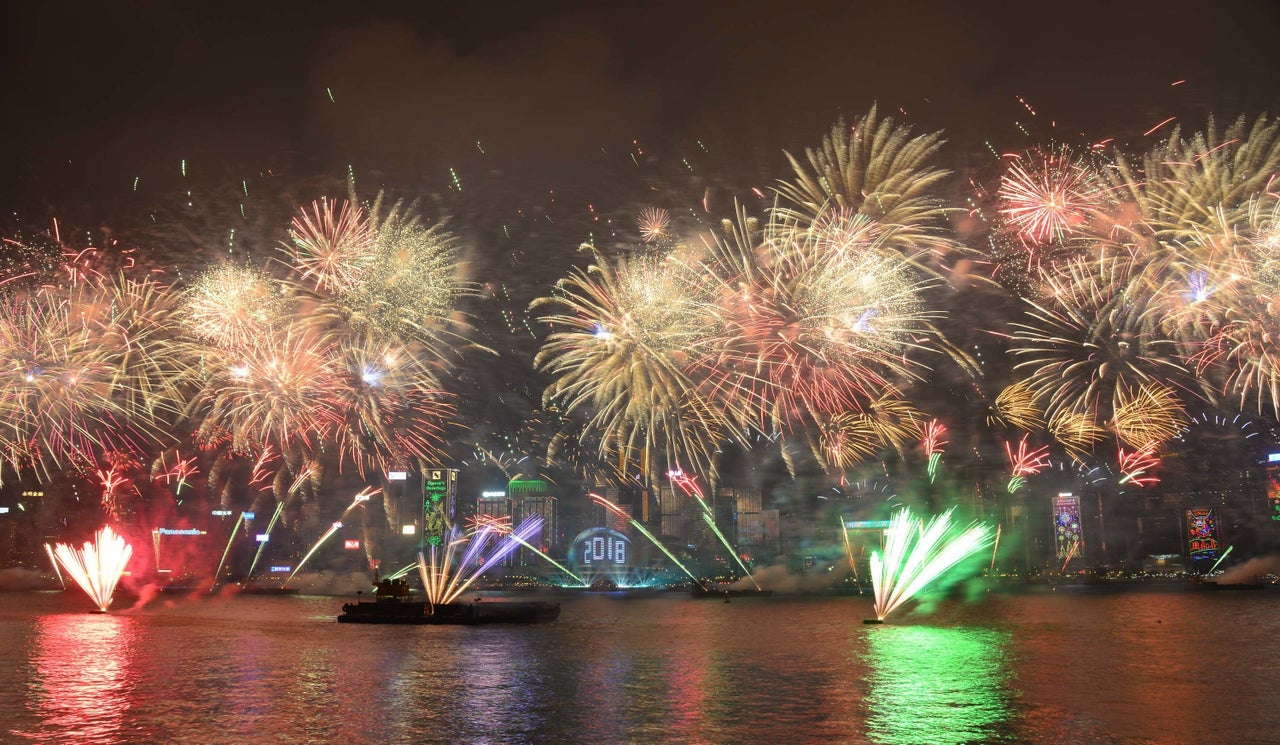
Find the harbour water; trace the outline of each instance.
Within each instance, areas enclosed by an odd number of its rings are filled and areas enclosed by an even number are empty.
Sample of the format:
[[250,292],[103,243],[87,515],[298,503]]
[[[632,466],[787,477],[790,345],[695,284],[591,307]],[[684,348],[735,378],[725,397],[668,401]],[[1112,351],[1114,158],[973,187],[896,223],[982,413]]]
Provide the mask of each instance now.
[[872,614],[870,597],[787,597],[696,600],[672,592],[646,597],[591,595],[565,597],[559,621],[531,626],[349,626],[334,622],[344,598],[313,596],[163,597],[136,611],[118,603],[108,615],[92,614],[82,593],[0,593],[0,742],[145,743],[337,742],[342,743],[950,743],[1280,743],[1280,590],[1213,592],[1063,588],[1026,594],[985,594],[899,615],[883,627],[862,624]]

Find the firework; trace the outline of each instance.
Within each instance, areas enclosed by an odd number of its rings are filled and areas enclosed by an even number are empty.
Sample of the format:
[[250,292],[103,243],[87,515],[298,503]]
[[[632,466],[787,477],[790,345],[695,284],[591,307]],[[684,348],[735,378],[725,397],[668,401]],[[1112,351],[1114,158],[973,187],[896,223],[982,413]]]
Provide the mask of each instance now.
[[644,243],[651,243],[667,237],[671,222],[670,215],[667,210],[659,208],[646,208],[640,212],[637,221]]
[[0,416],[6,424],[0,443],[6,463],[15,470],[30,469],[43,475],[69,462],[94,460],[97,454],[113,451],[137,452],[169,438],[167,423],[180,407],[181,385],[185,372],[179,344],[166,349],[165,335],[171,331],[171,298],[149,283],[87,281],[68,288],[42,288],[31,295],[13,297],[0,318],[0,355],[4,368],[0,377]]
[[1047,426],[1048,431],[1061,446],[1074,458],[1081,461],[1085,460],[1096,444],[1105,438],[1107,432],[1097,425],[1089,414],[1063,409],[1054,413]]
[[819,446],[824,462],[840,470],[846,470],[877,451],[880,444],[870,418],[862,414],[845,412],[836,415],[824,423],[820,431]]
[[380,341],[361,336],[345,338],[335,352],[334,367],[336,387],[330,390],[331,412],[335,419],[328,435],[345,461],[355,463],[359,472],[388,470],[392,465],[413,458],[423,461],[439,459],[444,440],[444,423],[452,420],[455,410],[451,398],[443,389],[433,366],[410,345],[390,340]]
[[1122,476],[1118,483],[1120,484],[1131,483],[1139,487],[1151,485],[1159,482],[1159,478],[1150,473],[1155,468],[1159,465],[1159,460],[1153,449],[1146,448],[1133,451],[1126,451],[1122,446],[1118,451],[1118,463]]
[[1011,470],[1011,478],[1007,486],[1007,491],[1011,494],[1015,492],[1025,484],[1026,477],[1036,474],[1048,467],[1048,446],[1042,446],[1034,449],[1029,446],[1025,434],[1019,441],[1016,452],[1010,442],[1005,441],[1005,448]]
[[190,333],[200,339],[213,343],[224,349],[233,350],[253,343],[267,336],[284,324],[287,300],[278,281],[262,270],[224,263],[200,276],[188,294],[185,321]]
[[1116,389],[1112,423],[1117,437],[1125,443],[1138,450],[1153,450],[1162,443],[1177,436],[1186,429],[1186,416],[1182,405],[1175,392],[1166,386],[1154,383],[1145,383],[1135,389],[1121,388]]
[[1271,195],[1253,200],[1244,214],[1245,219],[1235,226],[1224,223],[1210,237],[1183,246],[1182,262],[1203,269],[1216,291],[1180,310],[1180,328],[1189,341],[1190,357],[1200,375],[1213,382],[1212,394],[1237,397],[1242,406],[1252,397],[1259,411],[1269,405],[1273,411],[1280,411],[1280,356],[1274,352],[1274,331],[1280,322],[1277,300],[1280,296],[1280,256],[1277,252],[1277,236],[1280,232],[1280,198]]
[[377,240],[377,236],[362,208],[343,201],[338,205],[328,199],[312,204],[311,212],[303,208],[294,218],[289,232],[290,240],[281,247],[303,282],[311,284],[315,290],[337,293],[347,292],[355,287],[372,261]]
[[1035,400],[1044,401],[1050,418],[1061,409],[1092,413],[1104,420],[1118,390],[1156,382],[1184,388],[1192,384],[1188,370],[1178,361],[1176,345],[1162,324],[1159,306],[1153,302],[1151,275],[1158,267],[1143,263],[1128,253],[1104,254],[1094,260],[1074,259],[1060,272],[1048,277],[1049,296],[1041,303],[1027,301],[1030,306],[1025,321],[1012,324],[1011,351],[1018,360],[1014,369],[1030,372],[1024,380]]
[[824,214],[837,209],[864,216],[894,231],[894,244],[915,258],[952,245],[937,230],[945,221],[947,211],[942,200],[933,193],[949,173],[930,164],[942,144],[941,131],[912,137],[910,127],[895,123],[892,118],[880,118],[875,107],[849,127],[843,120],[836,123],[817,149],[806,149],[803,161],[787,152],[795,180],[781,183],[775,190],[785,205],[775,213],[780,222],[807,227],[820,223]]
[[99,610],[103,612],[107,611],[112,601],[115,589],[132,555],[132,547],[107,525],[96,532],[93,542],[86,542],[79,551],[67,544],[59,543],[52,550],[52,554],[65,571],[89,596]]
[[[457,323],[453,316],[458,301],[473,294],[475,289],[461,278],[460,248],[459,239],[440,225],[426,226],[420,216],[411,211],[410,206],[398,202],[386,209],[380,196],[371,210],[370,220],[376,235],[373,255],[355,283],[341,295],[341,309],[339,313],[353,330],[420,341],[438,355],[466,343],[456,332]],[[318,317],[327,324],[323,311]]]
[[951,523],[953,510],[948,510],[925,523],[923,519],[913,516],[909,509],[903,508],[892,514],[890,526],[885,532],[885,545],[882,551],[873,551],[870,561],[871,576],[875,594],[874,608],[877,620],[882,621],[892,612],[916,597],[946,572],[967,558],[985,549],[992,541],[990,526],[976,522],[962,528]]
[[[936,338],[920,295],[931,284],[901,254],[886,247],[878,231],[864,231],[867,241],[835,251],[810,233],[776,228],[762,232],[744,213],[711,248],[702,273],[708,283],[710,327],[718,332],[691,368],[711,400],[762,430],[800,431],[847,412],[875,414],[873,404],[887,391],[896,391],[896,381],[918,378],[924,366],[907,355],[913,351],[930,349],[925,343]],[[870,225],[864,216],[857,219],[863,228]],[[887,423],[895,419],[889,415],[876,421]]]
[[[540,532],[544,522],[540,516],[529,516],[512,531],[501,536],[488,524],[469,537],[455,532],[446,540],[443,548],[432,546],[428,553],[419,553],[418,566],[428,602],[433,606],[450,604],[458,599],[489,567],[499,565],[506,556]],[[461,557],[456,556],[463,545],[467,546]]]
[[1174,126],[1167,139],[1136,161],[1120,156],[1115,167],[1105,172],[1111,191],[1122,203],[1116,227],[1131,232],[1135,238],[1166,242],[1190,239],[1202,228],[1216,222],[1220,210],[1226,210],[1228,223],[1236,224],[1248,209],[1250,199],[1265,192],[1275,173],[1280,170],[1280,121],[1263,116],[1249,123],[1242,116],[1221,130],[1214,120],[1210,119],[1204,132],[1185,137],[1180,128]]
[[290,329],[283,333],[263,337],[233,353],[209,356],[205,369],[206,379],[191,405],[191,411],[200,423],[199,432],[207,436],[222,432],[230,433],[234,450],[249,453],[270,444],[279,452],[307,452],[318,448],[330,433],[332,424],[343,420],[332,393],[341,389],[338,367],[331,348],[320,339],[302,329]]
[[939,421],[935,419],[930,421],[925,425],[922,443],[923,448],[928,460],[927,472],[931,482],[934,481],[942,453],[942,448],[949,442],[946,438],[947,428]]
[[536,301],[535,306],[556,305],[563,310],[544,319],[555,327],[534,362],[555,377],[544,396],[548,404],[561,401],[567,414],[591,413],[585,429],[600,436],[600,454],[616,449],[626,458],[633,449],[664,448],[670,464],[682,462],[709,469],[715,445],[731,427],[723,417],[702,401],[685,369],[688,356],[701,346],[707,323],[697,315],[696,289],[687,265],[670,258],[636,257],[610,262],[597,255],[595,263],[585,272],[577,272],[559,284],[559,294]]
[[1094,169],[1064,147],[1046,152],[1036,151],[1011,161],[1002,179],[998,192],[1001,204],[1000,213],[1010,228],[1015,231],[1024,244],[1037,245],[1063,241],[1080,228],[1101,205],[1105,189]]
[[987,419],[987,425],[1013,427],[1029,432],[1040,429],[1045,424],[1034,392],[1026,381],[1018,381],[1004,388],[997,396],[990,409]]

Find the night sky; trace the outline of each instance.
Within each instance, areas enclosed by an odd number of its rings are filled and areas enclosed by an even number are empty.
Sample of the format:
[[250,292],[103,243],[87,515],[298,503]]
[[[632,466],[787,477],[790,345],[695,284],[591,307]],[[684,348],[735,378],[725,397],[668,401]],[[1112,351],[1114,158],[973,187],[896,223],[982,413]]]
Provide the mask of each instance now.
[[947,130],[952,155],[1030,144],[1014,124],[1021,121],[1038,140],[1094,141],[1109,137],[1139,141],[1146,128],[1175,113],[1197,129],[1211,111],[1223,117],[1276,111],[1280,78],[1272,47],[1280,29],[1280,3],[1260,1],[1223,3],[1038,3],[686,2],[425,3],[231,2],[6,3],[0,25],[5,174],[0,204],[36,221],[67,210],[106,222],[138,179],[138,194],[181,188],[180,165],[185,158],[190,178],[237,183],[246,173],[287,172],[294,178],[342,178],[349,164],[365,184],[426,193],[450,188],[452,167],[465,187],[479,178],[490,185],[490,205],[511,210],[552,190],[609,201],[610,180],[642,182],[606,157],[632,153],[678,165],[692,147],[709,154],[698,166],[733,172],[708,176],[764,184],[782,175],[780,151],[815,144],[839,114],[855,117],[874,102],[924,128]]

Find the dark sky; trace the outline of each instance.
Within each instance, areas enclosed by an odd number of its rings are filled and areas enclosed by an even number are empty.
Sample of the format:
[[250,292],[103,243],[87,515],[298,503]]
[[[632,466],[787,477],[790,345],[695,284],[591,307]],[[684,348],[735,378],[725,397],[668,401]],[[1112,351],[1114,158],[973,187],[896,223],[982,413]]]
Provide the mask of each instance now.
[[[175,186],[183,158],[192,174],[235,180],[245,171],[287,167],[300,174],[341,174],[350,163],[363,178],[444,188],[454,167],[464,181],[479,171],[510,182],[510,188],[592,191],[601,152],[677,156],[699,141],[719,151],[718,165],[771,166],[779,150],[815,144],[839,113],[858,115],[874,101],[924,127],[947,129],[955,153],[977,150],[985,139],[1003,148],[1026,144],[1014,121],[1027,123],[1037,137],[1131,138],[1173,113],[1198,127],[1209,111],[1225,116],[1274,110],[1280,91],[1273,41],[1280,37],[1280,2],[895,3],[833,2],[328,2],[180,3],[164,1],[104,3],[10,2],[0,10],[0,88],[5,166],[0,205],[37,211],[111,204],[115,192]],[[1037,111],[1035,118],[1017,102],[1020,95]]]

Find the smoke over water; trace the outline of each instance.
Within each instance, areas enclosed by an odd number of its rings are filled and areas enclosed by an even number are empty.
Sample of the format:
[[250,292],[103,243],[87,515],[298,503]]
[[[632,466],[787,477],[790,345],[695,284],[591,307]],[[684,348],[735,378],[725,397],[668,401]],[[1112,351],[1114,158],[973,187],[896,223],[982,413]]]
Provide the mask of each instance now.
[[1280,556],[1266,556],[1251,559],[1242,564],[1231,567],[1215,578],[1216,583],[1221,585],[1254,583],[1262,580],[1268,574],[1280,574]]
[[[788,570],[787,566],[780,564],[757,568],[752,577],[761,589],[782,593],[798,593],[817,592],[831,589],[841,582],[849,573],[849,566],[840,562],[836,562],[828,565],[820,565],[810,572],[794,573]],[[748,590],[756,588],[750,578],[743,578],[732,584],[730,589],[739,590]]]

